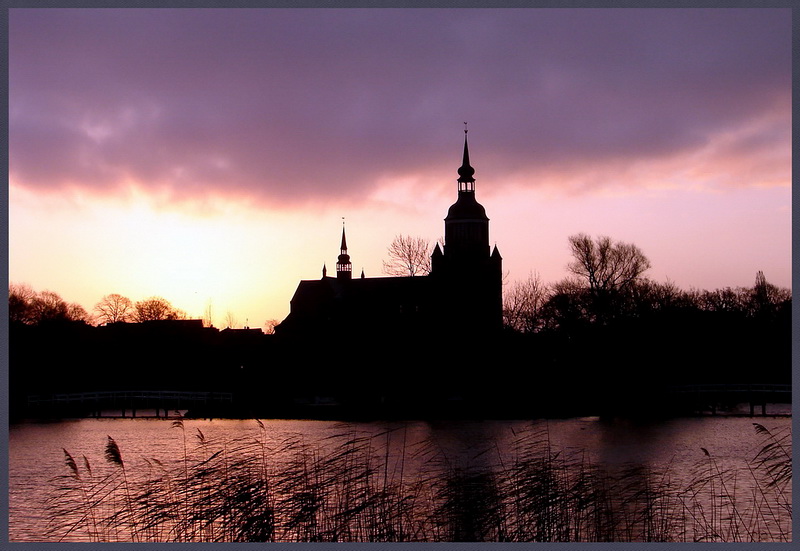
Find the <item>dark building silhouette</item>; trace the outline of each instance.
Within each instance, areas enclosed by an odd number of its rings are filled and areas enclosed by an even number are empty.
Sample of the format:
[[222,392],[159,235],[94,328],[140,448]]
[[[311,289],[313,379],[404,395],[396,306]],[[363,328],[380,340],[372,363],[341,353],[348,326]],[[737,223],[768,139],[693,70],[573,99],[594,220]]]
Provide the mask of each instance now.
[[310,336],[348,333],[390,335],[400,332],[468,337],[494,334],[502,328],[502,259],[496,246],[490,252],[489,237],[489,221],[484,208],[475,198],[474,168],[470,165],[466,129],[462,164],[458,171],[458,199],[450,208],[445,219],[445,243],[443,249],[437,244],[432,254],[430,275],[420,276],[366,278],[362,272],[360,277],[354,279],[343,226],[335,277],[329,276],[324,265],[321,280],[301,280],[291,302],[290,315],[275,329],[278,335]]

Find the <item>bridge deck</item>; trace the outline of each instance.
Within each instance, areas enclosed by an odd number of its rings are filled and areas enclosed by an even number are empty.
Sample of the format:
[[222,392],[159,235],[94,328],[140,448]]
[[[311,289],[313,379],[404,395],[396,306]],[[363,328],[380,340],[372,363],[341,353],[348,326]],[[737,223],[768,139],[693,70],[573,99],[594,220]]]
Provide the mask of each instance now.
[[28,409],[33,414],[65,414],[98,417],[125,417],[129,410],[132,417],[136,417],[138,409],[141,416],[142,410],[155,409],[155,417],[168,416],[168,410],[177,410],[200,405],[218,404],[232,404],[234,395],[230,392],[128,390],[126,391],[105,391],[74,393],[57,393],[46,395],[28,395]]

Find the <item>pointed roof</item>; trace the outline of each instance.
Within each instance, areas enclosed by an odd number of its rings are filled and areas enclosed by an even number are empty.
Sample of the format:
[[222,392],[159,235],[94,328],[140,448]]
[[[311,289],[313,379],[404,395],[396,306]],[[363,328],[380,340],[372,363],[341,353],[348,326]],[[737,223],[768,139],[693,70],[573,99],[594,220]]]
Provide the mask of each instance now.
[[467,136],[468,131],[465,127],[465,139],[462,165],[458,170],[459,176],[458,180],[459,186],[458,198],[456,203],[451,206],[445,219],[446,221],[453,220],[488,220],[484,207],[477,202],[475,198],[475,179],[473,178],[474,168],[470,166]]
[[341,253],[338,257],[337,270],[343,265],[347,264],[348,266],[350,263],[350,257],[347,253],[347,246],[346,242],[345,229],[343,224],[340,252]]
[[347,247],[345,233],[344,222],[343,220],[342,236],[340,249],[340,253],[338,256],[336,267],[337,273],[337,278],[345,279],[349,280],[351,277],[352,267],[350,255],[347,252]]
[[462,163],[458,170],[459,177],[457,181],[460,183],[473,183],[476,181],[473,177],[475,171],[473,167],[470,166],[467,136],[468,131],[465,127],[465,139]]

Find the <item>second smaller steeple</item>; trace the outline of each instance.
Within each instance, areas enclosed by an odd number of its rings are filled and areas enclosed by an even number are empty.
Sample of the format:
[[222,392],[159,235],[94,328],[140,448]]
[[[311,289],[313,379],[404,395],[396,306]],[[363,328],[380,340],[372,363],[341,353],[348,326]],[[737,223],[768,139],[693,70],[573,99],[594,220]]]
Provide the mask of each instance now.
[[349,255],[347,253],[347,248],[344,221],[343,222],[342,235],[340,249],[340,254],[336,265],[337,279],[352,279],[352,266]]

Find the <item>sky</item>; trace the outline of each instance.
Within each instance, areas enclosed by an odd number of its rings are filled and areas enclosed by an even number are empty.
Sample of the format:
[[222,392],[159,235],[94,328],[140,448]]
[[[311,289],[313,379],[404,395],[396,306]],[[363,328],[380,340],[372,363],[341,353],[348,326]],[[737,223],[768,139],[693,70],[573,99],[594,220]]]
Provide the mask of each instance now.
[[380,278],[388,246],[396,235],[420,236],[433,243],[444,235],[443,219],[456,197],[466,121],[477,197],[490,219],[490,241],[501,251],[508,285],[534,274],[547,284],[565,278],[570,259],[568,237],[580,232],[636,244],[652,262],[648,277],[688,290],[752,286],[760,269],[770,283],[791,288],[791,11],[787,9],[294,9],[16,9],[9,9],[9,281],[55,292],[89,310],[105,295],[117,292],[135,301],[159,295],[197,319],[209,311],[217,328],[230,313],[238,326],[263,327],[268,320],[284,318],[299,280],[320,278],[323,265],[334,271],[343,221],[355,275]]

